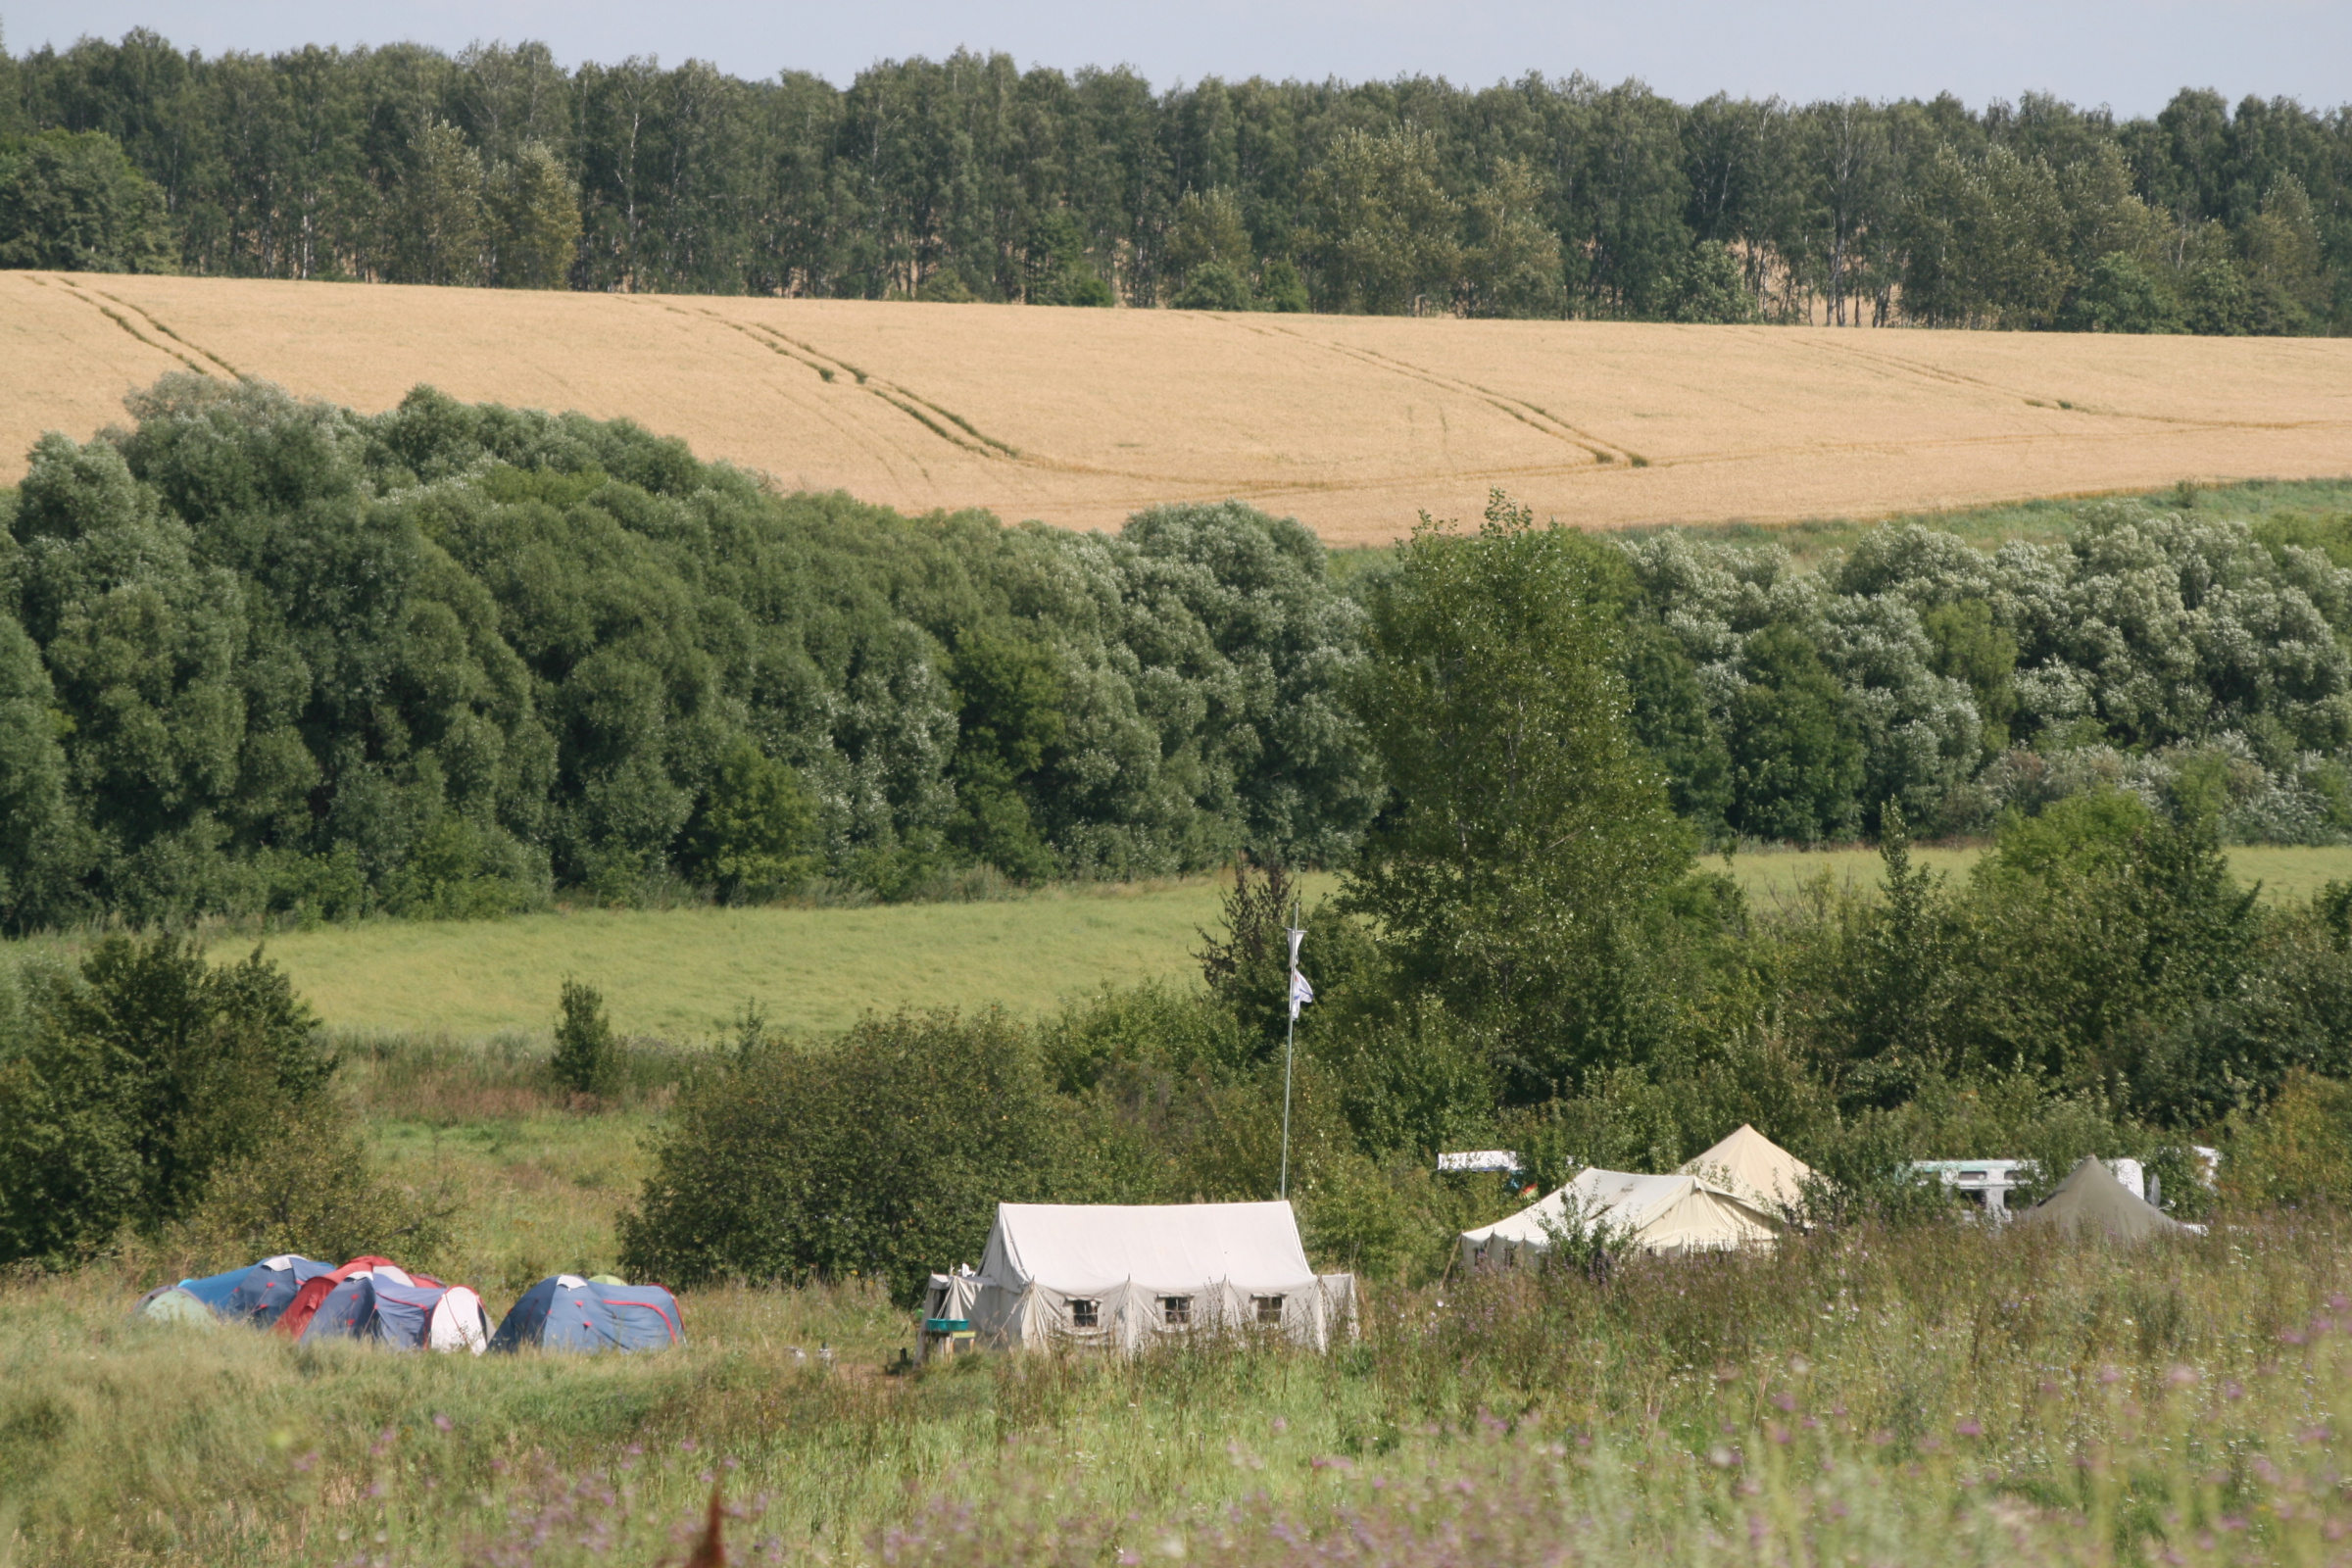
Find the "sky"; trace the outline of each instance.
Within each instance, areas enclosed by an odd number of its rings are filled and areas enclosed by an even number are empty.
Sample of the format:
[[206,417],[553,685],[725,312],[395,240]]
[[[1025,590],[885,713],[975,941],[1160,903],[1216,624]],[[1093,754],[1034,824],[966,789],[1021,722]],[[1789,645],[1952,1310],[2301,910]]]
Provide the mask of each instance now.
[[2130,116],[2154,113],[2181,85],[2218,87],[2227,97],[2289,95],[2315,107],[2352,103],[2352,0],[1886,0],[1873,7],[1844,0],[1424,0],[1347,4],[1331,0],[1191,0],[1183,5],[1054,0],[992,5],[945,0],[383,0],[365,6],[287,0],[0,0],[0,38],[11,53],[146,26],[188,48],[271,52],[306,43],[421,42],[454,51],[472,41],[544,40],[565,64],[648,55],[669,64],[698,57],[748,78],[801,69],[842,84],[876,59],[944,55],[959,46],[1009,53],[1025,66],[1131,65],[1161,88],[1208,75],[1369,79],[1427,74],[1477,86],[1536,70],[1553,77],[1579,72],[1609,83],[1638,76],[1668,96],[1904,97],[1953,90],[1972,106],[2035,90]]

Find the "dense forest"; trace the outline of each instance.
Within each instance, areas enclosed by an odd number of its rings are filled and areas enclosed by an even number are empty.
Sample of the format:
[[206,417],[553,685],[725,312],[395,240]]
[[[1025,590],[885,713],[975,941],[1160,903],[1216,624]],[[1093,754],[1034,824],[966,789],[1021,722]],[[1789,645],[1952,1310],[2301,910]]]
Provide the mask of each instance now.
[[1669,101],[1640,84],[1529,76],[1475,90],[1422,77],[1365,84],[1207,80],[1159,91],[1129,70],[1020,70],[1003,54],[881,62],[841,89],[805,73],[747,82],[701,63],[559,66],[541,44],[475,46],[454,57],[414,45],[205,58],[140,32],[0,59],[0,265],[505,286],[1385,313],[2253,333],[2339,332],[2352,325],[2352,113],[2184,89],[2155,118],[2128,120],[2034,94],[1973,111],[1947,95],[1926,102]]
[[[1109,536],[1005,524],[981,512],[909,517],[838,495],[781,494],[629,424],[461,404],[422,387],[381,416],[182,373],[132,400],[133,422],[85,442],[44,437],[20,489],[0,501],[0,928],[229,912],[479,914],[540,904],[560,888],[610,901],[837,892],[910,898],[982,882],[1199,871],[1246,851],[1294,865],[1348,865],[1396,801],[1361,703],[1394,551],[1333,560],[1303,527],[1234,503],[1152,509]],[[2230,521],[2196,508],[2134,502],[2085,504],[2065,543],[2011,543],[1990,554],[1920,525],[1882,527],[1811,570],[1784,552],[1664,533],[1595,545],[1591,592],[1611,631],[1592,654],[1692,844],[1875,835],[1895,807],[1915,832],[1970,836],[2105,791],[2226,840],[2330,843],[2352,836],[2352,530],[2328,515]],[[1497,495],[1486,526],[1521,515]]]

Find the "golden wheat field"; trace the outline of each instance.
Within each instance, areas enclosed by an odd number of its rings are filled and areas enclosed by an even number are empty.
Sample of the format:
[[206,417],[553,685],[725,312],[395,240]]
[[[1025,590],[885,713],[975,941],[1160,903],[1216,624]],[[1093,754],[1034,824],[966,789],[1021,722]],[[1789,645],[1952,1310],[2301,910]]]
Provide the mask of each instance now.
[[1300,518],[1333,543],[1383,542],[1410,528],[1419,511],[1472,516],[1498,484],[1546,514],[1589,526],[1872,514],[2227,478],[2332,476],[2352,470],[2352,341],[1457,320],[516,292],[373,285],[0,272],[0,483],[22,474],[24,449],[47,428],[84,437],[121,416],[121,398],[171,368],[258,377],[366,411],[384,409],[420,381],[462,398],[631,418],[793,487],[834,488],[909,510],[970,506],[1069,526],[1105,527],[1152,502],[1237,497]]

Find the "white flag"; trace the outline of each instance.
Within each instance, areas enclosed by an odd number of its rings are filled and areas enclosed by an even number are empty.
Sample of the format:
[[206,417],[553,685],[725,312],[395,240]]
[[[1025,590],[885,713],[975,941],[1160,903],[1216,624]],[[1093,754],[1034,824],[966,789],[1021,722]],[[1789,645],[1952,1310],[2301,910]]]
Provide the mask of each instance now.
[[1291,972],[1290,1016],[1293,1020],[1297,1019],[1302,1006],[1314,1001],[1313,989],[1305,976],[1295,969]]

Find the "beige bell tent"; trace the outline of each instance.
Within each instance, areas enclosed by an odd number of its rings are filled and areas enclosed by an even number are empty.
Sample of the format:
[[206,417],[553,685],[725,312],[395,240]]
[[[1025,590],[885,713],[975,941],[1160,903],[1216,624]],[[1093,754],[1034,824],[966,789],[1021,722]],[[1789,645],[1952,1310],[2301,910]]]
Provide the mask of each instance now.
[[1815,1175],[1811,1168],[1744,1122],[1738,1130],[1679,1168],[1682,1173],[1693,1175],[1739,1198],[1752,1207],[1774,1216],[1795,1213],[1802,1207],[1805,1183]]
[[2160,1235],[2188,1233],[2197,1229],[2174,1220],[2131,1192],[2101,1160],[2086,1156],[2046,1200],[2016,1216],[2016,1225],[2052,1225],[2073,1236],[2088,1228],[2118,1242],[2133,1242]]
[[1315,1274],[1304,1253],[1294,1211],[1287,1201],[1178,1205],[1070,1205],[1001,1203],[966,1308],[970,1327],[981,1344],[1025,1348],[1064,1345],[1131,1351],[1161,1338],[1219,1331],[1271,1332],[1319,1349],[1354,1326],[1353,1276]]
[[1699,1177],[1689,1174],[1650,1175],[1587,1168],[1561,1189],[1504,1220],[1460,1234],[1464,1265],[1509,1268],[1550,1250],[1558,1234],[1575,1230],[1606,1232],[1614,1248],[1657,1253],[1682,1253],[1772,1245],[1783,1226],[1771,1213]]

